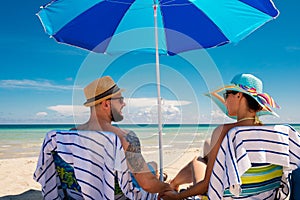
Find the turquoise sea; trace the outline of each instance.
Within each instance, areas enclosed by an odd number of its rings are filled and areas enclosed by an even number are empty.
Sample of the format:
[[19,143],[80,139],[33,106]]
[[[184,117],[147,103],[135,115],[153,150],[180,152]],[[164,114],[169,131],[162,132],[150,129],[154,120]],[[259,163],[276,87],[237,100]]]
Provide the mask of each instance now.
[[[46,132],[53,130],[67,130],[75,126],[71,124],[40,124],[20,125],[14,124],[12,125],[0,125],[0,159],[38,156]],[[213,129],[218,125],[208,125],[204,124],[196,125],[187,125],[172,124],[163,126],[163,147],[164,153],[172,151],[182,152],[191,149],[202,149],[203,141],[209,138]],[[138,134],[142,144],[142,150],[144,154],[158,154],[158,132],[157,125],[125,125],[118,125],[120,128],[132,130]],[[293,124],[292,126],[300,132],[300,124]]]

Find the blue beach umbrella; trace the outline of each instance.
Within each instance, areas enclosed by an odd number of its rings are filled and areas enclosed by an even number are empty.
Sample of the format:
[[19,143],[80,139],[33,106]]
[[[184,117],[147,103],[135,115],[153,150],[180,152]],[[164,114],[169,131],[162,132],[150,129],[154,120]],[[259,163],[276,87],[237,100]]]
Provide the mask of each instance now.
[[[182,52],[195,49],[217,47],[231,42],[236,43],[267,22],[277,17],[279,13],[271,0],[55,0],[42,7],[38,15],[43,25],[46,32],[57,41],[85,49],[95,52],[104,53],[124,52],[135,50],[147,51],[156,55],[156,64],[158,103],[158,116],[159,148],[161,177],[162,179],[162,139],[160,83],[159,60],[159,54],[173,55]],[[126,32],[125,37],[114,37],[117,35]]]

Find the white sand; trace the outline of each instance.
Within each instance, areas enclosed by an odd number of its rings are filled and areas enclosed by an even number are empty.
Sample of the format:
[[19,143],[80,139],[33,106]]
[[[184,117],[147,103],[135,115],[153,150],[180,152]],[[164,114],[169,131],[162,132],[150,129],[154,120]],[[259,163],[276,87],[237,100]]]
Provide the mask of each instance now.
[[[0,198],[1,200],[4,199],[37,199],[32,197],[36,195],[34,190],[41,190],[40,184],[39,184],[33,180],[33,173],[36,167],[37,157],[31,157],[29,158],[24,158],[4,159],[0,159],[0,197],[11,195],[15,195],[5,198]],[[27,197],[30,193],[31,198]],[[27,194],[19,195],[25,192]]]

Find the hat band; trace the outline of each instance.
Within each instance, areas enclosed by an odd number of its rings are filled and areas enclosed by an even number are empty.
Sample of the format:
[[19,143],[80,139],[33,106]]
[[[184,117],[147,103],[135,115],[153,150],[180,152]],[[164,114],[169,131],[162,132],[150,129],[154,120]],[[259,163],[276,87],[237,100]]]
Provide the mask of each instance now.
[[261,104],[262,103],[264,105],[268,104],[269,105],[274,108],[280,108],[280,107],[269,94],[265,93],[258,93],[256,90],[256,88],[250,88],[250,87],[239,84],[238,85],[239,87],[252,95],[256,97],[257,97]]
[[117,85],[115,85],[103,93],[100,94],[92,98],[88,99],[87,100],[85,103],[85,104],[90,103],[94,101],[96,101],[105,97],[114,93],[118,92],[120,89]]

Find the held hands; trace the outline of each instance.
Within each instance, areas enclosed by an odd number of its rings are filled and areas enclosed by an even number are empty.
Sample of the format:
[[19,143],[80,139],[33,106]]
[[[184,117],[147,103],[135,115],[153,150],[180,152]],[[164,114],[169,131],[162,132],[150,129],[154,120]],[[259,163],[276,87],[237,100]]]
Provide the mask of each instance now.
[[178,200],[180,199],[178,194],[179,193],[173,190],[168,190],[164,191],[165,192],[159,194],[158,196],[158,200],[162,199],[165,200]]

